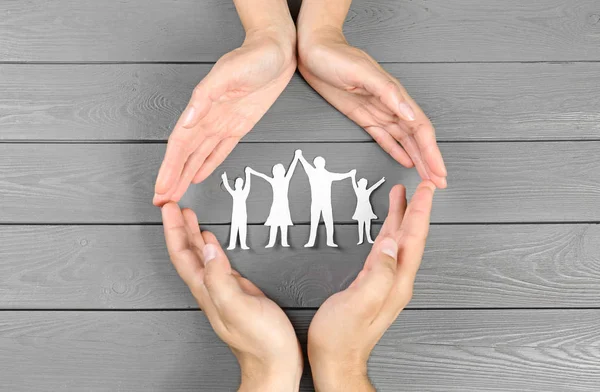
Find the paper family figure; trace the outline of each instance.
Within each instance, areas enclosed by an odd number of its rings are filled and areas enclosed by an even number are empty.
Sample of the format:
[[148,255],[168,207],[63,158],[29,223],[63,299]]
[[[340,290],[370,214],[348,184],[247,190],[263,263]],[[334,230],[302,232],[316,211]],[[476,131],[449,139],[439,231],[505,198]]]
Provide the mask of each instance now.
[[249,249],[246,243],[247,231],[247,210],[246,203],[250,190],[251,181],[249,172],[249,168],[246,168],[245,184],[243,178],[236,178],[233,190],[229,185],[226,173],[221,174],[224,186],[233,199],[233,203],[229,245],[227,249],[231,250],[235,248],[237,238],[239,234],[241,248],[245,250]]
[[304,168],[308,176],[311,189],[311,215],[309,240],[304,247],[313,247],[315,243],[318,227],[321,215],[325,224],[327,239],[327,245],[331,247],[337,247],[334,241],[334,232],[333,217],[331,199],[332,182],[350,178],[357,170],[353,170],[347,173],[332,173],[325,169],[326,160],[322,157],[318,156],[313,160],[314,167],[304,159],[300,150],[298,154],[300,161]]
[[352,180],[353,187],[357,198],[357,203],[355,211],[351,219],[357,220],[358,230],[358,236],[359,240],[357,245],[363,244],[363,231],[366,235],[368,243],[374,243],[371,237],[371,220],[377,218],[373,211],[370,201],[371,193],[381,185],[385,181],[385,177],[380,180],[368,189],[367,187],[368,181],[362,177],[357,183],[354,174]]
[[271,185],[273,194],[273,200],[269,215],[264,225],[270,226],[270,234],[269,241],[265,248],[270,248],[275,245],[278,228],[281,232],[281,245],[284,247],[289,247],[288,240],[288,227],[293,225],[290,211],[288,194],[290,181],[297,165],[301,150],[297,150],[294,158],[286,173],[284,166],[280,163],[275,165],[272,170],[273,178],[249,168],[248,172],[265,180]]

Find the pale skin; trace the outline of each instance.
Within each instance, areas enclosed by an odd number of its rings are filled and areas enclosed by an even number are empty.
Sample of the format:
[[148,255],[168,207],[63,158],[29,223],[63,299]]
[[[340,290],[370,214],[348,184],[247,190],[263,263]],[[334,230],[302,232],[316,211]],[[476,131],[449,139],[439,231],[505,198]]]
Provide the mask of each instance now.
[[[391,191],[389,212],[363,268],[349,287],[326,300],[316,313],[309,327],[307,345],[315,389],[319,392],[332,392],[375,391],[367,375],[367,362],[373,348],[411,299],[415,278],[421,262],[428,233],[432,203],[435,186],[428,180],[419,185],[407,207],[404,186],[396,185]],[[298,391],[303,367],[301,348],[291,323],[283,311],[259,289],[233,269],[214,235],[205,231],[201,233],[196,216],[190,209],[180,210],[177,204],[170,202],[162,207],[163,224],[170,257],[179,275],[187,285],[217,334],[231,349],[238,360],[242,373],[239,391]]]
[[304,79],[330,103],[369,133],[378,144],[398,162],[407,167],[415,167],[422,178],[430,180],[440,189],[447,186],[445,165],[436,142],[434,129],[429,119],[398,80],[387,72],[365,52],[348,44],[342,32],[342,27],[352,0],[303,0],[296,30],[285,0],[233,0],[246,33],[245,40],[241,47],[223,56],[204,79],[195,88],[189,103],[179,119],[169,138],[165,155],[156,180],[153,203],[159,207],[169,201],[179,201],[191,183],[199,183],[209,176],[268,110],[289,82],[297,66]]

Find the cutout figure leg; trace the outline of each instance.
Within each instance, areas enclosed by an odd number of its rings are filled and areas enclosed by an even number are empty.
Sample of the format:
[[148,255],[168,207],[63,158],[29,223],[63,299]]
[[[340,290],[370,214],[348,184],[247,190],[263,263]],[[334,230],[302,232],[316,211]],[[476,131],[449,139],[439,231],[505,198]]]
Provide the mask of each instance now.
[[226,248],[229,250],[235,249],[237,239],[239,230],[239,226],[232,224],[231,226],[230,233],[229,246]]
[[367,239],[368,242],[372,244],[374,243],[373,239],[371,237],[371,220],[367,220],[366,222],[365,220],[365,231]]
[[277,226],[270,226],[270,232],[269,241],[265,248],[271,248],[275,245],[277,234]]
[[357,244],[358,245],[362,244],[363,242],[363,236],[364,226],[364,222],[360,221],[359,220],[357,225],[358,229],[358,236],[359,240]]
[[240,243],[241,248],[244,250],[248,250],[250,248],[246,245],[247,231],[247,226],[244,222],[239,229]]
[[313,247],[315,243],[316,239],[317,231],[319,223],[321,213],[321,209],[315,206],[311,206],[311,216],[310,233],[308,242],[305,245],[305,247]]
[[331,206],[323,210],[323,219],[325,224],[327,237],[327,245],[331,247],[338,247],[338,246],[334,241],[334,228],[332,212]]
[[290,245],[288,243],[288,226],[284,225],[285,226],[281,226],[281,243],[282,247],[290,247]]

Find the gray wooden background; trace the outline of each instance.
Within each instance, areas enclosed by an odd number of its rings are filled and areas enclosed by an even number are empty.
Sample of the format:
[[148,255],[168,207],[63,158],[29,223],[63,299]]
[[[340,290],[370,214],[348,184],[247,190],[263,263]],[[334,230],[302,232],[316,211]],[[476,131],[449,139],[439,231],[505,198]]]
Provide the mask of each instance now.
[[[600,0],[355,0],[344,27],[350,42],[368,51],[402,82],[432,118],[449,171],[449,188],[436,194],[431,234],[412,302],[385,335],[371,358],[370,375],[380,391],[600,391]],[[221,55],[239,45],[244,35],[232,2],[221,0],[0,0],[0,391],[226,391],[235,389],[238,381],[236,360],[218,339],[171,266],[164,245],[159,211],[151,205],[153,184],[169,132],[194,87]],[[225,243],[231,206],[217,176],[224,169],[234,177],[247,163],[259,171],[290,160],[299,146],[308,158],[323,154],[332,170],[355,168],[371,182],[385,175],[389,181],[372,196],[376,215],[385,217],[388,188],[399,181],[412,190],[418,181],[415,171],[399,167],[369,139],[368,135],[327,104],[297,75],[278,101],[215,175],[190,190],[181,203],[196,209],[202,222]],[[250,252],[231,252],[233,264],[287,310],[303,343],[311,316],[326,297],[348,285],[359,270],[369,247],[357,247],[349,182],[337,184],[333,195],[338,249],[305,249],[309,199],[306,176],[300,168],[291,185],[292,216],[298,224],[290,230],[292,249],[265,250],[269,189],[255,185],[250,198]],[[300,389],[312,390],[308,371]],[[291,8],[297,12],[299,0],[292,0]]]

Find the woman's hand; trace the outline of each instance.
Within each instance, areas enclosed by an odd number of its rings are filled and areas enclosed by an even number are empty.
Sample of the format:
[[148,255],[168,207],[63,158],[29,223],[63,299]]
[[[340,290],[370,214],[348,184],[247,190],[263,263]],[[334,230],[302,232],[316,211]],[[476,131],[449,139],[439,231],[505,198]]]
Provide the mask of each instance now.
[[169,201],[179,201],[191,183],[199,183],[211,174],[214,170],[229,154],[243,136],[247,134],[271,106],[287,85],[296,69],[295,46],[295,33],[292,28],[274,28],[262,30],[249,30],[242,46],[223,56],[194,90],[190,102],[179,119],[168,141],[166,152],[156,182],[153,203],[159,206]]
[[283,311],[272,301],[265,296],[259,288],[232,269],[227,257],[213,234],[205,231],[201,234],[195,213],[187,208],[181,211],[176,203],[167,203],[162,208],[164,231],[170,257],[179,275],[186,283],[217,334],[231,349],[239,362],[242,374],[241,391],[272,391],[277,392],[298,390],[303,366],[300,346],[291,323]]
[[312,320],[308,334],[308,353],[315,385],[317,391],[374,391],[367,377],[367,361],[373,348],[388,328],[411,299],[414,281],[422,258],[429,227],[430,214],[435,187],[432,182],[426,181],[420,184],[407,208],[404,187],[397,185],[391,190],[389,213],[362,270],[354,281],[347,289],[332,296],[324,302]]
[[[305,80],[331,104],[368,132],[378,144],[396,160],[406,167],[416,166],[417,171],[424,180],[431,180],[438,188],[445,188],[447,172],[439,149],[436,142],[434,129],[429,119],[400,83],[365,52],[348,44],[345,39],[340,28],[326,26],[315,29],[303,26],[312,23],[306,20],[310,16],[303,16],[304,7],[300,16],[298,31],[299,52],[298,67]],[[310,15],[309,10],[305,14]]]

